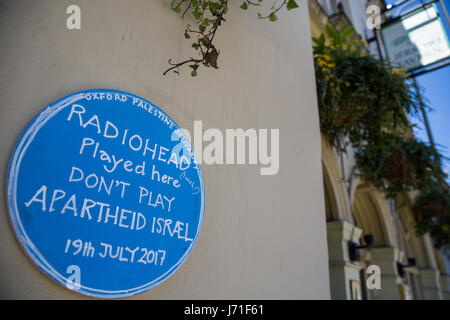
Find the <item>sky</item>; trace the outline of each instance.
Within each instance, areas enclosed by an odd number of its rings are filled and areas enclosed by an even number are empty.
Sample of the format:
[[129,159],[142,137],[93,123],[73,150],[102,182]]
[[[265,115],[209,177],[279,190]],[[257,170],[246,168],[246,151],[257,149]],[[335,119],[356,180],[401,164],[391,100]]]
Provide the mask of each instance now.
[[[428,112],[428,118],[434,140],[440,153],[450,159],[450,65],[443,68],[415,78],[421,88],[428,105],[433,110]],[[428,136],[423,125],[421,120],[412,119],[417,126],[414,131],[416,136],[422,141],[429,142]],[[448,159],[443,161],[443,169],[450,175],[450,160]],[[450,27],[446,22],[442,14],[443,21],[446,27],[448,37],[450,38]],[[450,11],[450,0],[444,0],[448,11]],[[397,0],[386,0],[386,4],[399,2]],[[429,1],[416,1],[411,1],[411,4]],[[450,177],[446,180],[450,182]]]

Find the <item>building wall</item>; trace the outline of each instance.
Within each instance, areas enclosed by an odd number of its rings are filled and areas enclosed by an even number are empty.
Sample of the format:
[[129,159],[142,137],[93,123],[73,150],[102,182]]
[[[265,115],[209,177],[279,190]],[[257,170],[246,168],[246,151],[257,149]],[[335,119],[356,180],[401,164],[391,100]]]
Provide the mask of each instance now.
[[[415,232],[414,219],[410,204],[402,198],[395,202],[391,199],[387,199],[382,193],[359,179],[354,169],[355,165],[354,154],[350,147],[343,155],[335,151],[327,141],[326,137],[322,138],[322,158],[325,188],[331,295],[332,299],[353,299],[349,284],[355,282],[359,283],[365,299],[448,299],[449,283],[448,254],[433,249],[432,240],[429,235],[418,237]],[[325,25],[330,23],[329,16],[336,12],[337,3],[342,2],[345,13],[359,34],[364,38],[366,13],[361,9],[367,1],[337,1],[310,0],[311,28],[314,38],[325,32]],[[349,241],[364,245],[362,236],[372,234],[375,239],[373,247],[361,250],[361,258],[357,261],[351,261],[349,254]],[[381,289],[364,290],[364,282],[367,277],[366,270],[371,265],[380,266]],[[417,266],[405,268],[405,278],[400,277],[397,262],[408,266],[408,258],[416,258]]]
[[344,12],[351,22],[357,33],[360,34],[363,39],[367,39],[368,35],[368,30],[366,26],[366,15],[365,13],[368,0],[317,0],[318,3],[324,8],[325,12],[329,15],[336,13],[339,4],[341,4]]
[[[338,10],[338,5],[341,5],[343,12],[350,22],[355,30],[357,35],[362,39],[369,41],[368,50],[371,55],[378,56],[379,54],[375,37],[377,30],[370,30],[367,26],[368,19],[367,12],[368,6],[377,5],[382,10],[385,5],[383,0],[310,0],[310,2],[315,2],[319,4],[327,16],[330,16],[336,14]],[[374,12],[369,11],[370,15]]]
[[[162,75],[170,57],[177,59],[193,54],[189,41],[184,40],[183,34],[188,18],[183,21],[169,8],[170,0],[85,0],[81,1],[55,0],[28,1],[22,0],[0,2],[0,40],[2,44],[0,72],[0,171],[2,180],[6,181],[8,165],[14,147],[20,135],[31,120],[47,105],[71,93],[90,88],[107,88],[124,90],[148,99],[166,111],[179,125],[192,131],[194,120],[203,120],[203,128],[280,128],[280,171],[275,176],[260,176],[258,166],[202,166],[206,195],[206,210],[202,229],[197,243],[185,264],[167,282],[136,298],[151,299],[207,299],[226,298],[325,299],[330,298],[324,203],[320,155],[321,148],[307,3],[303,1],[300,8],[287,14],[281,13],[276,24],[257,19],[257,11],[239,9],[239,3],[233,1],[227,19],[217,36],[217,44],[221,51],[219,62],[220,70],[200,69],[198,78],[191,78],[188,70],[182,70],[182,75]],[[4,182],[0,188],[0,298],[77,299],[83,297],[61,287],[38,270],[23,252],[9,224]],[[67,5],[77,4],[81,7],[82,29],[69,31],[65,26]]]

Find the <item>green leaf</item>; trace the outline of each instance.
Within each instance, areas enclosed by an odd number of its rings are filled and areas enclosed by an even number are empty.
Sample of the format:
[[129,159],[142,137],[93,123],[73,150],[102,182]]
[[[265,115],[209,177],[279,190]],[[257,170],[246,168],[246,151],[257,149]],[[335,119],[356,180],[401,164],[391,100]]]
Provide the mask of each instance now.
[[325,30],[328,36],[332,41],[333,42],[335,42],[340,38],[338,33],[334,28],[327,24],[325,27]]
[[346,39],[347,38],[355,33],[355,32],[354,28],[348,28],[344,30],[341,33],[342,38]]
[[213,15],[217,13],[220,9],[221,8],[221,4],[220,3],[216,3],[211,1],[209,3],[209,7],[211,12]]
[[201,17],[201,13],[198,11],[192,11],[192,14],[196,20],[199,20]]
[[240,7],[241,9],[246,10],[248,9],[248,6],[246,2],[243,2],[241,6]]
[[269,20],[273,22],[277,21],[278,19],[275,13],[276,12],[271,12],[269,16]]
[[318,38],[314,38],[313,36],[313,41],[316,45],[315,49],[317,49],[319,51],[324,51],[322,50],[325,45],[326,41],[324,34],[321,34]]
[[299,7],[295,0],[289,0],[287,4],[286,3],[286,7],[288,11]]

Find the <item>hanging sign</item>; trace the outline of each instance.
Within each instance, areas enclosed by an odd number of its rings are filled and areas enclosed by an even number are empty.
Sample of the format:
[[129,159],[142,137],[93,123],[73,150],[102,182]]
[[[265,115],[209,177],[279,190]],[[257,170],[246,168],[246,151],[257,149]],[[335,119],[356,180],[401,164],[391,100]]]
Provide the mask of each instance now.
[[174,121],[164,112],[150,102],[129,93],[99,88],[72,94],[52,104],[39,114],[24,132],[15,149],[10,164],[8,180],[8,200],[11,222],[19,240],[32,260],[49,276],[64,286],[86,295],[111,298],[130,296],[153,288],[171,276],[187,258],[197,239],[202,223],[204,207],[204,192],[202,176],[189,142]]
[[382,27],[381,33],[388,60],[393,64],[397,65],[410,71],[433,64],[446,59],[450,57],[450,47],[447,35],[435,4],[431,4],[384,25]]

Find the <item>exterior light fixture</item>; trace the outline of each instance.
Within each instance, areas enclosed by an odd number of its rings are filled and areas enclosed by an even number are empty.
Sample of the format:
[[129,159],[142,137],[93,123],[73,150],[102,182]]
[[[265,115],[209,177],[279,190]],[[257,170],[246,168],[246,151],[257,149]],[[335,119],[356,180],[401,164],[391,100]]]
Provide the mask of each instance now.
[[366,245],[360,245],[355,242],[351,240],[350,239],[348,243],[349,255],[350,261],[359,261],[360,259],[360,249],[373,247],[374,241],[374,237],[372,234],[368,234],[363,237],[365,244]]
[[405,268],[412,267],[416,266],[416,259],[414,258],[408,258],[408,263],[409,264],[405,265],[400,262],[397,262],[397,269],[398,275],[402,278],[406,277],[405,276]]

